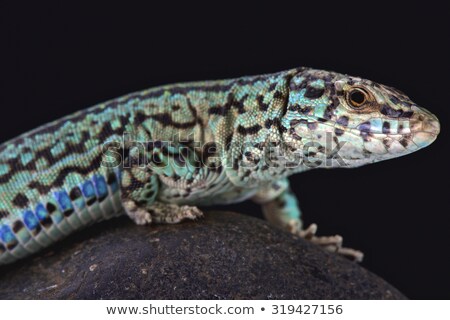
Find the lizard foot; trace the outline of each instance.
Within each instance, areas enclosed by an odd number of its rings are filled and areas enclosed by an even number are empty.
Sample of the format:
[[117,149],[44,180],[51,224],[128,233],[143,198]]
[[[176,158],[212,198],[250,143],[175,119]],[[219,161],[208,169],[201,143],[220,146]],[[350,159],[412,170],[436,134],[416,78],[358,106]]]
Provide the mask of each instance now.
[[304,230],[300,230],[298,233],[299,236],[313,243],[318,245],[326,250],[331,252],[335,252],[351,260],[359,262],[363,261],[363,252],[356,250],[350,248],[342,247],[343,240],[342,236],[338,235],[330,236],[321,236],[319,237],[315,235],[317,231],[317,224],[311,224],[308,228]]
[[152,217],[150,213],[146,210],[136,205],[137,204],[133,201],[124,201],[123,205],[127,214],[136,224],[141,225],[151,224],[152,220]]
[[198,218],[203,217],[203,212],[194,206],[190,206],[186,205],[180,206],[173,204],[167,204],[156,202],[149,209],[152,215],[154,221],[158,223],[163,223],[174,224],[186,219],[194,220]]

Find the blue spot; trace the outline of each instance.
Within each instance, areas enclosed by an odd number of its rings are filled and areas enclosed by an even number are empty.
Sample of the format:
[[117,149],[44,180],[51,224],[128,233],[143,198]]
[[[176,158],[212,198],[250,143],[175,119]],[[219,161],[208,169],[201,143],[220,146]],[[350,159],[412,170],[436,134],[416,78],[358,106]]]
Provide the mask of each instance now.
[[108,191],[105,179],[104,177],[100,175],[96,175],[94,178],[94,182],[97,192],[99,198],[104,197],[108,194]]
[[66,191],[62,191],[58,192],[55,192],[54,195],[55,199],[56,199],[62,211],[65,212],[63,211],[73,210],[73,206],[71,201]]
[[90,198],[95,197],[95,190],[93,185],[91,181],[86,181],[81,187],[83,195],[87,198]]
[[8,225],[2,225],[0,228],[0,239],[6,244],[17,241],[11,229]]
[[38,226],[39,222],[34,214],[31,210],[30,210],[23,212],[23,219],[24,223],[29,230],[33,230]]
[[43,204],[38,204],[36,208],[36,215],[39,220],[42,221],[49,217],[48,213],[46,209]]

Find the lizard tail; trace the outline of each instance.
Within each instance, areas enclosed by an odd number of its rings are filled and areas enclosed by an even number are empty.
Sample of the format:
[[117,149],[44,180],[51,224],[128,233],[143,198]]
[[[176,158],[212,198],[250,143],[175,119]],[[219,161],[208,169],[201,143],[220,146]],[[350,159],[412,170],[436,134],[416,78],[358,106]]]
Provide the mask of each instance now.
[[111,172],[105,175],[97,174],[74,187],[68,192],[64,190],[58,190],[50,192],[44,197],[36,205],[13,214],[3,214],[3,218],[0,218],[0,265],[7,264],[26,257],[43,249],[74,232],[96,222],[114,217],[123,214],[123,209],[120,198],[119,181],[119,172]]

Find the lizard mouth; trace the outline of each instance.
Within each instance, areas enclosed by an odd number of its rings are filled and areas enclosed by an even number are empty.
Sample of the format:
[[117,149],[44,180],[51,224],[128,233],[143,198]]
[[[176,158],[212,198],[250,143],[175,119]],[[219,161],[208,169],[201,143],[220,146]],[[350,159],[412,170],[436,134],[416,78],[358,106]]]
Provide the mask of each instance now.
[[[382,135],[376,134],[372,135],[369,141],[364,142],[364,148],[372,153],[386,158],[395,157],[401,155],[405,155],[425,147],[429,145],[435,141],[440,131],[440,125],[437,117],[424,108],[420,108],[416,106],[412,106],[413,115],[407,121],[398,120],[398,129]],[[400,123],[406,124],[408,125],[400,128]]]

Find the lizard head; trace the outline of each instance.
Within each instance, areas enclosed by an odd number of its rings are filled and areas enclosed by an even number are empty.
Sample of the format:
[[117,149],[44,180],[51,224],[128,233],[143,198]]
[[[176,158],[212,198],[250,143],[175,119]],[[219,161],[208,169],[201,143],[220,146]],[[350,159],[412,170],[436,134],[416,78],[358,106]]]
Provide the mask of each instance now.
[[289,84],[289,95],[286,113],[282,120],[286,131],[283,139],[291,150],[302,150],[304,158],[315,166],[326,167],[335,167],[342,166],[353,167],[384,160],[408,154],[431,144],[439,134],[440,126],[438,119],[430,112],[414,103],[402,91],[361,78],[320,70],[306,69],[294,75]]

